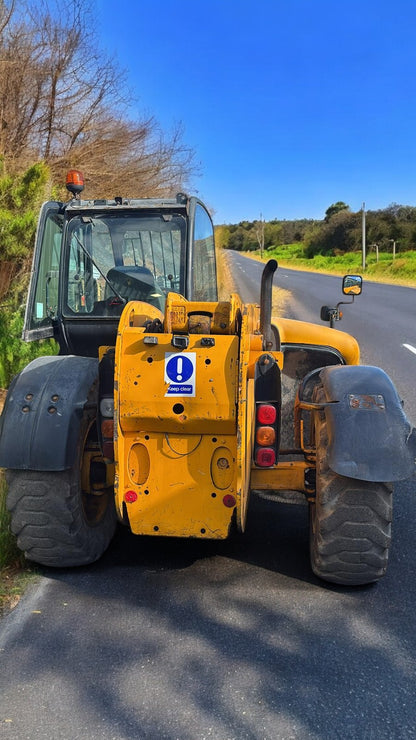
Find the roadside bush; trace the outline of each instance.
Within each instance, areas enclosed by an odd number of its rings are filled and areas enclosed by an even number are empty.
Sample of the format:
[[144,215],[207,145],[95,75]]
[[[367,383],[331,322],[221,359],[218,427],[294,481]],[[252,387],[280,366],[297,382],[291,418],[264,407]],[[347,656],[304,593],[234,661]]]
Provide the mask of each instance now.
[[52,355],[57,354],[57,343],[53,340],[46,340],[42,342],[27,343],[22,341],[21,336],[24,318],[22,308],[15,311],[0,311],[0,387],[4,389],[8,387],[13,376],[19,372],[33,359],[41,355]]

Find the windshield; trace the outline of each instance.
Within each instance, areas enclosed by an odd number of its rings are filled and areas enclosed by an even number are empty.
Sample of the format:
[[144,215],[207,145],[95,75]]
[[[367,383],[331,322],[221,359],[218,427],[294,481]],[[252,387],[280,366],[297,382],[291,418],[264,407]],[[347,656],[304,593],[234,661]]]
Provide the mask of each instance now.
[[67,290],[64,311],[65,315],[82,314],[109,316],[120,314],[126,302],[130,300],[146,301],[163,311],[166,294],[170,291],[184,293],[185,273],[185,254],[186,222],[183,216],[171,214],[152,215],[141,212],[134,214],[110,214],[79,216],[72,218],[68,225],[66,240],[69,245],[67,261]]

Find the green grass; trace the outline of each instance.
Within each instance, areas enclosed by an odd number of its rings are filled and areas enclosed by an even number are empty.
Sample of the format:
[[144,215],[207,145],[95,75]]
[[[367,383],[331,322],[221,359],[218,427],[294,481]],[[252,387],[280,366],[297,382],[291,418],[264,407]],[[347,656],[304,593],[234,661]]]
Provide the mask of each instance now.
[[[416,251],[398,252],[394,261],[391,253],[380,252],[378,262],[374,251],[368,254],[366,260],[366,269],[362,268],[362,252],[351,252],[334,256],[316,256],[312,259],[305,259],[302,242],[271,248],[263,253],[263,261],[274,257],[283,266],[306,270],[338,274],[355,273],[362,274],[365,279],[416,286]],[[248,254],[260,258],[259,252]]]

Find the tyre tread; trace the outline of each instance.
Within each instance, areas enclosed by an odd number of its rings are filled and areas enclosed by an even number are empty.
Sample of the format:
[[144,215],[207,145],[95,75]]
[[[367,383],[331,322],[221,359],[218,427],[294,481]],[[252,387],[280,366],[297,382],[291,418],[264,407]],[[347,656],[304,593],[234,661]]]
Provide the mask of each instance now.
[[[310,505],[310,545],[311,563],[313,571],[318,577],[331,582],[346,585],[361,585],[379,580],[386,573],[391,536],[392,504],[392,487],[389,483],[370,482],[353,479],[337,475],[329,468],[327,459],[328,435],[324,412],[319,412],[315,419],[315,431],[317,451],[317,482],[316,501]],[[323,399],[324,389],[319,387],[316,399],[318,403]]]
[[92,527],[88,525],[83,514],[77,474],[75,469],[57,472],[43,472],[19,470],[8,470],[6,474],[8,485],[7,505],[11,513],[11,530],[16,535],[18,546],[29,560],[51,567],[69,567],[88,564],[97,560],[107,548],[115,530],[116,518],[113,501],[109,503],[102,522],[98,526]]

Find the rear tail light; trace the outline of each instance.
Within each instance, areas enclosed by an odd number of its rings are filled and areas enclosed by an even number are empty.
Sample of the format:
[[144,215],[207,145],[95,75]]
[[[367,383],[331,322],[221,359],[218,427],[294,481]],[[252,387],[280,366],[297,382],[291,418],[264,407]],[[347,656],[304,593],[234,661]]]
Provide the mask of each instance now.
[[114,424],[113,419],[107,419],[102,421],[101,426],[101,430],[103,438],[113,438],[113,430]]
[[100,361],[99,368],[99,391],[100,395],[99,410],[100,439],[103,456],[108,463],[114,461],[114,380],[115,352],[114,348],[110,347],[104,353]]
[[258,423],[266,425],[273,424],[276,422],[277,412],[275,406],[271,404],[259,403],[257,406],[257,411],[256,415]]
[[276,462],[276,454],[274,448],[262,448],[260,447],[256,449],[255,456],[255,461],[256,465],[263,467],[269,467],[273,466]]
[[101,421],[100,426],[101,438],[101,442],[103,457],[110,461],[114,460],[114,420],[113,416],[114,410],[114,406],[113,399],[103,397],[100,403],[100,407]]
[[276,464],[278,455],[278,421],[277,404],[273,403],[268,403],[260,402],[256,404],[256,425],[255,432],[254,463],[260,467],[271,467]]
[[265,446],[269,446],[275,443],[276,436],[275,429],[270,426],[262,426],[257,428],[256,433],[256,441],[258,445]]

